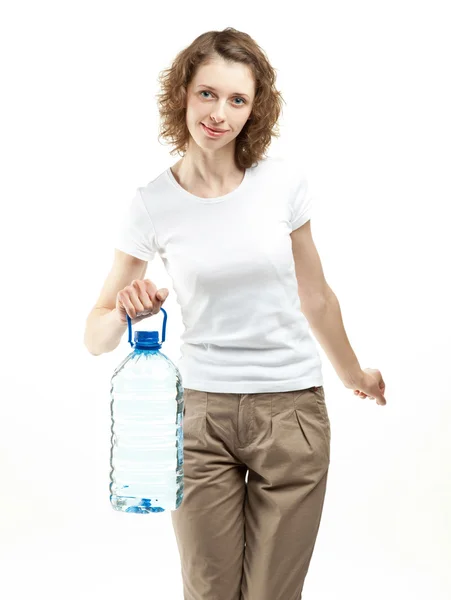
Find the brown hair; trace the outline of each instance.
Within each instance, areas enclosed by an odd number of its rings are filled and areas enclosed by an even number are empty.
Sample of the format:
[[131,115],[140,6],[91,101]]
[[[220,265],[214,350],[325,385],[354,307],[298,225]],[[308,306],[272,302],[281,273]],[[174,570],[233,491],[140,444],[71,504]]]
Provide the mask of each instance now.
[[281,112],[284,100],[280,92],[275,89],[276,72],[270,64],[264,52],[248,34],[229,27],[221,31],[210,31],[200,35],[191,44],[177,55],[171,67],[161,72],[158,78],[163,92],[157,95],[160,118],[160,132],[158,138],[168,139],[175,147],[169,154],[177,153],[182,156],[186,153],[190,134],[186,123],[186,102],[187,88],[199,66],[219,57],[229,62],[238,62],[249,66],[255,79],[256,92],[252,108],[251,116],[235,139],[235,161],[238,168],[249,168],[263,157],[271,142],[271,137],[279,137],[280,133],[277,121]]

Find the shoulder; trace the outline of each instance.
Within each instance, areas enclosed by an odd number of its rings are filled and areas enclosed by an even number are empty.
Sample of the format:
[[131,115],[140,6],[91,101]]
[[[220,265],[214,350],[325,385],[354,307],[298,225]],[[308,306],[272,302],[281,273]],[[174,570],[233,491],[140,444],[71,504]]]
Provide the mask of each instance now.
[[270,171],[284,177],[289,182],[295,182],[300,179],[305,178],[303,166],[297,158],[289,156],[271,156],[273,157],[268,157],[261,163]]

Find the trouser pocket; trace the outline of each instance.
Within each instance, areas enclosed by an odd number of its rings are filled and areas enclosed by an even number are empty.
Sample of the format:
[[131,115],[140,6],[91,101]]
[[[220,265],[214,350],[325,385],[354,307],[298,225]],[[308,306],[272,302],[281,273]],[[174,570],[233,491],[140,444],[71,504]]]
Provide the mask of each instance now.
[[324,425],[326,434],[329,441],[331,436],[330,423],[325,397],[325,394],[323,386],[313,386],[308,390],[313,393],[314,397],[319,413]]

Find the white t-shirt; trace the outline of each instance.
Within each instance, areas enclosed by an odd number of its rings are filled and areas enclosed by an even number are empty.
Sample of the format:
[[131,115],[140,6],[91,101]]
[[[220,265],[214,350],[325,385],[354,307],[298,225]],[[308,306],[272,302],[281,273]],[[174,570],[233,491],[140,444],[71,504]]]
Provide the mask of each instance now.
[[291,162],[283,158],[267,157],[245,172],[244,179],[235,190],[218,198],[200,198],[182,189],[169,168],[145,186],[137,188],[136,194],[123,212],[115,240],[115,248],[150,263],[158,251],[169,275],[179,304],[185,329],[182,335],[181,356],[176,364],[181,374],[183,387],[208,392],[253,393],[290,391],[323,385],[321,359],[307,321],[301,311],[290,234],[311,218],[312,204],[306,181]]

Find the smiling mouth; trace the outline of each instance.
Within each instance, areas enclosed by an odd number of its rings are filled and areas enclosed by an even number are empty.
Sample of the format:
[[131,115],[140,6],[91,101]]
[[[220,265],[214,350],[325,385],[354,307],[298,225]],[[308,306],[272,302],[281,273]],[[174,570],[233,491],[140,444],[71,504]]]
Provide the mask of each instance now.
[[207,126],[203,123],[202,124],[202,125],[214,133],[223,133],[227,131],[229,130],[219,130],[213,129]]

